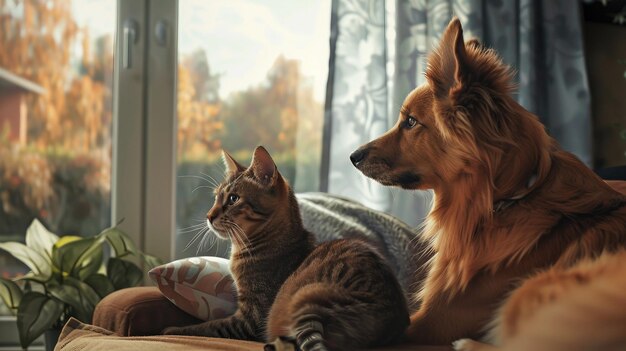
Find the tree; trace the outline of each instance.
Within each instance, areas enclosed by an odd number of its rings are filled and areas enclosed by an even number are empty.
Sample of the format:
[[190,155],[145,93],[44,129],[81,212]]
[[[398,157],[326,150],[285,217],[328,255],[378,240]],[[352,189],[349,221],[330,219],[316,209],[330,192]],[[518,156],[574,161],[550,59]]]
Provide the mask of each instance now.
[[[212,91],[207,87],[212,78],[219,83],[219,77],[214,78],[210,75],[208,66],[197,65],[193,59],[183,61],[178,67],[178,99],[177,104],[178,126],[178,159],[188,158],[199,159],[218,155],[221,147],[220,139],[224,123],[220,121],[219,116],[222,106],[219,100],[211,101],[207,97],[207,93]],[[201,94],[195,89],[200,89]],[[217,95],[211,95],[218,99]]]
[[[28,96],[29,139],[42,148],[52,145],[68,150],[85,152],[95,147],[102,146],[110,131],[109,127],[111,119],[110,96],[110,79],[103,75],[111,75],[112,59],[112,46],[104,47],[95,55],[91,55],[91,39],[87,29],[78,27],[71,13],[71,1],[63,0],[30,0],[12,1],[0,0],[0,66],[16,74],[41,85],[45,91],[42,95],[32,94]],[[81,38],[82,54],[77,74],[72,74],[72,49]]]
[[318,143],[321,133],[322,111],[321,104],[315,100],[311,86],[301,74],[299,61],[279,56],[269,70],[266,82],[235,94],[225,104],[222,115],[225,125],[225,135],[223,143],[230,150],[253,150],[255,146],[260,144],[268,146],[275,153],[288,154],[295,158],[296,144],[296,135],[300,130],[300,138],[297,142],[307,142],[303,139],[311,139],[313,144]]

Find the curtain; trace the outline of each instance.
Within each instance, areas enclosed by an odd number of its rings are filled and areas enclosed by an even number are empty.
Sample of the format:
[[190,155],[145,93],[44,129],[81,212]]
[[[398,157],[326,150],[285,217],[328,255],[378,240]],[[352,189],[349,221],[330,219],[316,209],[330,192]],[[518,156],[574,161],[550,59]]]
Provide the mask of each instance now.
[[590,96],[585,67],[580,4],[573,0],[445,0],[439,1],[429,0],[333,0],[331,22],[331,55],[326,106],[322,179],[322,190],[355,199],[371,207],[394,214],[411,225],[417,225],[430,209],[431,197],[430,192],[397,190],[379,185],[358,172],[349,161],[349,155],[362,144],[379,136],[395,124],[402,101],[413,88],[424,82],[426,56],[431,48],[436,44],[452,16],[458,16],[463,25],[466,40],[473,37],[498,51],[505,62],[515,68],[518,88],[515,98],[526,108],[539,116],[550,134],[558,140],[563,148],[575,154],[587,164],[591,165],[591,135]]

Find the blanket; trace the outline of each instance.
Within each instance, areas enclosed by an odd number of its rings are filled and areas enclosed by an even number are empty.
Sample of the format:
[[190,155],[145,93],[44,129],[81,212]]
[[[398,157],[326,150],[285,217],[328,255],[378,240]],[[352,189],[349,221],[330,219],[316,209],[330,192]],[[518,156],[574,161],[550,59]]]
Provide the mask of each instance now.
[[406,295],[410,310],[416,310],[417,306],[414,296],[426,274],[425,267],[432,254],[426,242],[420,240],[418,230],[410,227],[400,220],[388,214],[371,209],[359,203],[326,193],[301,193],[296,195],[300,209],[304,227],[313,233],[319,242],[343,238],[354,238],[366,241],[376,248],[386,260],[396,275]]

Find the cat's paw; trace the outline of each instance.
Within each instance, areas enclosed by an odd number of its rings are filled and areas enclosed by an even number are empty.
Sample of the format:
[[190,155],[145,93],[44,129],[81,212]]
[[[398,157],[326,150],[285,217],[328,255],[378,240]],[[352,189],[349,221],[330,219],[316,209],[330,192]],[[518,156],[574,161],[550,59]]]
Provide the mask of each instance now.
[[185,335],[184,331],[183,333],[183,328],[177,327],[168,327],[164,329],[161,332],[162,335]]
[[286,337],[277,337],[272,343],[268,343],[264,345],[264,351],[298,351],[296,344],[295,339],[291,339]]

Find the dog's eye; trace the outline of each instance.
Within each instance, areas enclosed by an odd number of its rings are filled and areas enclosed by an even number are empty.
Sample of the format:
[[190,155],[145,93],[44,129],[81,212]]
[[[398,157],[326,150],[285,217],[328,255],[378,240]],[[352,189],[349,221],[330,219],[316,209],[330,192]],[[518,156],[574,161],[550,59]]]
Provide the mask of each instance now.
[[411,128],[415,127],[418,123],[416,119],[410,116],[406,119],[406,126],[407,128]]
[[236,203],[239,199],[239,196],[235,194],[230,194],[228,198],[228,204],[232,205],[232,204]]

